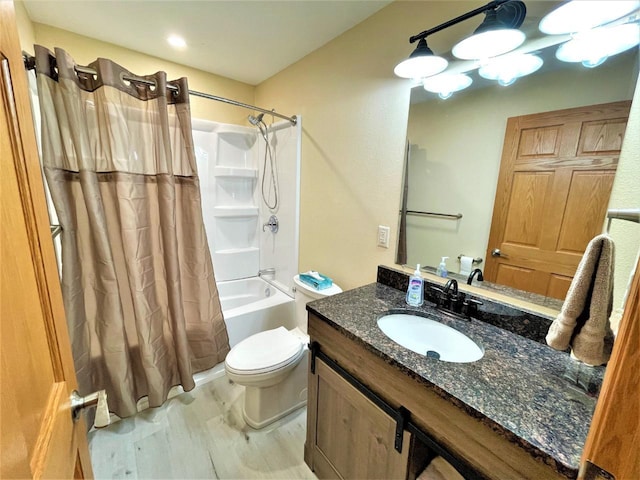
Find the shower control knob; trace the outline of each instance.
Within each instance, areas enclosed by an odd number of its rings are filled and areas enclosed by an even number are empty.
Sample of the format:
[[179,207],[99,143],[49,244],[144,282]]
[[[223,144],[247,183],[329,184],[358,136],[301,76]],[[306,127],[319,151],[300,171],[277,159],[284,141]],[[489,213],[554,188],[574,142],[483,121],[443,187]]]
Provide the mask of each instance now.
[[279,229],[279,222],[276,216],[272,214],[269,218],[267,223],[263,224],[262,231],[263,229],[263,233],[267,227],[268,227],[273,234],[277,233]]
[[83,409],[95,406],[96,410],[94,425],[96,428],[100,428],[110,425],[110,416],[107,401],[107,395],[105,390],[98,391],[83,397],[80,396],[78,392],[74,390],[71,395],[70,400],[72,415],[74,422],[78,420]]

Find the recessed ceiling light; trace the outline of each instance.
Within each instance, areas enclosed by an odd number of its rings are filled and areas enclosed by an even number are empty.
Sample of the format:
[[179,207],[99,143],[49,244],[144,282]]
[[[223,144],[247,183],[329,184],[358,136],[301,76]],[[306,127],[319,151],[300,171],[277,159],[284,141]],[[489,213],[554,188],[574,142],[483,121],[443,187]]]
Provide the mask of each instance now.
[[181,37],[177,35],[169,35],[171,36],[167,37],[167,41],[171,46],[175,48],[180,49],[186,48],[187,44],[184,38]]

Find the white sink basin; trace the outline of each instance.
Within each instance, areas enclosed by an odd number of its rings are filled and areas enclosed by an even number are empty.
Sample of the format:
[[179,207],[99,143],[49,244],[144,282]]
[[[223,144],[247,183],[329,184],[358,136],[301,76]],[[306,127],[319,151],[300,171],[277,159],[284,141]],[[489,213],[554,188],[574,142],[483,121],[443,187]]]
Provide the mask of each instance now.
[[446,325],[424,317],[408,314],[390,314],[379,318],[377,323],[382,332],[392,340],[402,346],[420,354],[447,362],[462,363],[474,362],[482,358],[484,354],[484,350],[464,334]]

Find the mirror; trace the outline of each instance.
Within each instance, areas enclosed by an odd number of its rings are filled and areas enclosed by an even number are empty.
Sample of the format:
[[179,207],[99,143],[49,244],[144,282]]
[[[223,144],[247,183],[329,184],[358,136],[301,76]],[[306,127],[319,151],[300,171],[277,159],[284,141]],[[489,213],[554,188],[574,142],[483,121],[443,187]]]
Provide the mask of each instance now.
[[[432,212],[453,215],[462,214],[462,218],[410,215],[406,216],[406,264],[412,268],[418,263],[435,268],[443,256],[449,257],[447,264],[449,272],[460,272],[459,254],[482,258],[483,262],[474,266],[484,270],[507,118],[537,113],[632,99],[638,74],[638,49],[633,49],[613,57],[597,68],[588,69],[579,64],[568,64],[555,59],[555,46],[539,52],[545,61],[543,68],[534,74],[519,79],[512,85],[503,88],[495,82],[483,81],[475,71],[471,73],[474,82],[470,88],[453,94],[451,98],[444,100],[420,87],[413,87],[407,132],[409,144],[407,210]],[[626,285],[616,285],[615,291],[622,295]],[[629,269],[624,273],[617,272],[619,278],[629,279]],[[626,208],[638,208],[637,203]]]

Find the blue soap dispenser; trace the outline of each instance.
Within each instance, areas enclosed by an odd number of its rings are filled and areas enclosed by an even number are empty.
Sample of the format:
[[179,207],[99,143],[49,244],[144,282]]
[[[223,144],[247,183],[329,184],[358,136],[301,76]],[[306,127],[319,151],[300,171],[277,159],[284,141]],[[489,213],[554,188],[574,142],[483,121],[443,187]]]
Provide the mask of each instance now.
[[420,306],[423,304],[424,294],[424,290],[423,285],[424,281],[420,273],[420,264],[418,264],[414,273],[409,279],[409,283],[406,296],[406,303],[411,306]]
[[437,266],[436,274],[441,277],[446,278],[448,275],[448,273],[446,265],[446,261],[449,257],[444,256],[446,257],[442,257],[441,261],[438,267]]

